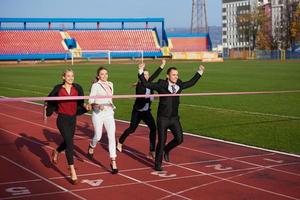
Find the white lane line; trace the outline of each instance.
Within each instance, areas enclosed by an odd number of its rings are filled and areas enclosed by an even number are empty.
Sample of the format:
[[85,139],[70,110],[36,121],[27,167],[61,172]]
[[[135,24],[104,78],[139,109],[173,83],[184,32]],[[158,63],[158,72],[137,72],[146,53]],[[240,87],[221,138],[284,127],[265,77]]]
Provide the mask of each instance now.
[[[191,171],[196,172],[203,174],[207,174],[196,170],[195,170],[185,167],[180,166],[175,164],[172,165],[178,166],[182,168],[187,169]],[[35,124],[41,126],[42,126],[42,125],[34,123]],[[51,128],[52,127],[47,127],[47,128]],[[25,120],[23,121],[28,121],[26,120]],[[142,139],[144,139],[143,137]],[[1,113],[0,112],[0,114],[1,114]],[[23,119],[22,118],[22,120],[23,120]],[[32,123],[32,122],[31,121],[31,123]],[[52,128],[52,129],[53,129],[54,128]],[[94,164],[93,163],[93,165],[94,165]],[[259,166],[259,165],[258,164],[258,166]],[[155,186],[154,185],[154,187],[155,187]]]
[[[245,147],[253,149],[265,151],[279,154],[284,155],[290,156],[292,157],[296,157],[300,158],[300,155],[289,153],[279,151],[275,150],[268,149],[260,147],[253,146],[244,144],[242,144],[234,142],[227,141],[220,139],[213,138],[199,135],[186,132],[182,133],[185,135],[187,135],[193,137],[199,138],[207,140],[214,141],[222,143],[229,144],[237,146]],[[32,102],[24,101],[24,103],[32,104],[34,105],[43,106],[43,105],[38,103]],[[125,120],[120,120],[116,119],[116,121],[121,122],[128,124],[130,124],[130,122]],[[148,127],[144,124],[139,124],[139,126],[146,127]],[[90,115],[89,116],[91,115],[87,113],[86,115]],[[4,97],[5,96],[0,96],[0,97]],[[26,110],[30,111],[29,109]]]
[[[240,174],[231,178],[223,178],[215,175],[209,174],[207,174],[204,172],[186,167],[171,163],[172,164],[180,168],[186,169],[186,170],[201,174],[204,174],[211,177],[219,179],[219,181],[213,181],[213,183],[224,181],[236,184],[242,186],[254,189],[268,193],[283,197],[290,199],[297,200],[298,198],[286,195],[269,190],[258,187],[253,186],[236,181],[231,180],[231,179],[236,177],[245,175],[250,173],[254,173],[254,172],[263,170],[268,169],[272,169],[272,166],[258,166],[259,169],[242,174]],[[291,163],[282,164],[279,166],[288,165],[299,164],[300,162],[295,162]],[[205,186],[209,185],[211,184],[206,183]],[[198,188],[197,187],[197,186],[193,188],[194,189]],[[275,165],[273,166],[277,166],[279,165]]]
[[[36,123],[26,120],[16,117],[14,117],[14,116],[1,113],[0,114],[1,115],[12,118],[28,123],[45,128],[47,128],[57,131],[59,131],[55,128],[54,128],[47,126]],[[211,155],[225,159],[231,160],[233,159],[225,156],[223,156],[207,152],[198,150],[191,148],[185,147],[182,145],[181,145],[177,147],[179,148],[186,149],[192,151],[201,153]],[[252,163],[245,161],[239,160],[235,160],[235,161],[251,165],[257,166],[261,166],[262,165]],[[134,136],[133,134],[133,137],[142,138],[140,139],[146,140],[148,140],[147,139],[141,136]],[[87,138],[80,136],[76,136],[75,134],[75,137],[85,139]],[[284,170],[280,170],[281,172],[285,172]],[[85,161],[89,163],[91,161]],[[276,170],[278,170],[277,168]]]
[[[150,187],[160,190],[164,192],[166,192],[170,194],[174,194],[173,193],[167,190],[162,189],[147,183],[145,183],[142,181],[138,180],[134,178],[126,175],[120,172],[119,175],[120,175],[128,179],[133,180],[137,180],[138,183],[141,183],[149,187]],[[42,125],[32,122],[19,118],[8,115],[1,113],[0,114],[0,115],[4,115],[4,116],[13,118],[18,120],[23,121],[27,123],[33,124],[37,126],[42,126],[40,127],[48,128],[53,130],[58,131],[58,130],[51,127],[46,126]],[[96,164],[88,161],[83,160],[85,161],[85,162],[94,166],[98,167],[100,166]],[[180,196],[182,198],[190,200],[189,198],[184,197],[180,195],[176,195],[176,196]],[[41,143],[37,142],[35,143],[41,145],[42,145]],[[84,137],[76,136],[82,138]],[[1,127],[0,130],[2,129]],[[48,145],[43,145],[46,146]]]
[[34,175],[50,184],[58,188],[63,191],[72,195],[77,198],[82,200],[86,200],[85,198],[72,192],[65,188],[53,182],[46,178],[31,170],[25,167],[10,159],[2,155],[0,155],[1,158],[15,165],[16,166],[17,166],[25,171],[26,171]]
[[275,114],[267,113],[256,112],[250,111],[243,111],[231,109],[221,108],[213,107],[209,106],[205,106],[189,104],[179,104],[181,105],[189,107],[198,108],[202,108],[206,109],[219,111],[224,112],[242,113],[245,114],[250,115],[254,115],[267,116],[283,118],[296,119],[296,120],[300,119],[300,117],[296,116],[284,115]]

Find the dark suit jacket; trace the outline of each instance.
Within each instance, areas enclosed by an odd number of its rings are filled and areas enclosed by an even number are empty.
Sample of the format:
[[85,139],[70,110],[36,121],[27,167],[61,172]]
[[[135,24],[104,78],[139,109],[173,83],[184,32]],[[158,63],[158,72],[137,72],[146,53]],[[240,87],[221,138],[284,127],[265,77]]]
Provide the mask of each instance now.
[[[133,106],[134,111],[135,110],[139,110],[141,109],[146,105],[144,104],[149,103],[149,109],[150,111],[151,103],[150,98],[136,98],[135,102]],[[146,93],[146,89],[140,81],[138,81],[136,88],[136,94],[144,94]],[[152,82],[153,80],[157,78],[163,69],[160,67],[149,77],[148,82]],[[152,95],[154,93],[152,89],[151,92]]]
[[[46,114],[47,116],[51,116],[52,114],[58,110],[58,101],[45,101],[46,106],[47,104]],[[84,106],[84,101],[83,99],[81,100],[77,100],[77,111],[76,115],[80,115],[86,113],[87,111]],[[58,93],[61,88],[63,84],[59,84],[55,86],[54,86],[53,90],[49,93],[48,97],[51,97],[58,96]],[[79,96],[84,96],[84,93],[82,88],[79,84],[73,83],[73,85],[77,91]]]
[[[170,96],[168,97],[160,97],[157,115],[158,119],[160,117],[166,117],[168,118],[173,117],[178,117],[178,111],[180,100],[179,101],[179,96]],[[169,84],[168,80],[164,80],[160,79],[159,81],[155,83],[147,82],[142,73],[140,76],[139,74],[139,78],[144,86],[150,89],[155,90],[160,94],[171,94],[171,93],[168,89]],[[178,80],[176,84],[180,87],[176,94],[178,94],[182,92],[182,90],[189,88],[196,84],[199,79],[200,79],[201,75],[197,72],[189,81],[184,82],[179,79]]]

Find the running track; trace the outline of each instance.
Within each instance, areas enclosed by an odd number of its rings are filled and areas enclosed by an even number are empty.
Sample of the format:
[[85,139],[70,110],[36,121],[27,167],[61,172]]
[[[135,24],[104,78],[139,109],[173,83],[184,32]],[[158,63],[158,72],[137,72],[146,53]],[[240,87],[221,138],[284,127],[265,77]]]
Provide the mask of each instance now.
[[[32,200],[43,199],[55,200],[62,199],[156,199],[216,199],[228,200],[257,199],[269,200],[290,199],[300,199],[300,158],[293,156],[216,141],[185,135],[184,143],[170,154],[171,163],[163,163],[165,172],[159,173],[152,170],[153,162],[147,158],[148,148],[148,130],[141,125],[136,132],[128,138],[123,153],[118,153],[118,166],[121,172],[117,175],[111,175],[109,171],[109,161],[107,149],[107,141],[105,133],[95,152],[94,160],[89,160],[86,156],[87,147],[93,132],[90,116],[86,115],[79,117],[75,140],[75,165],[77,169],[77,173],[81,183],[75,186],[71,185],[68,181],[68,170],[64,154],[60,154],[58,166],[52,165],[49,160],[49,153],[60,143],[61,139],[55,124],[55,117],[50,118],[45,125],[41,114],[42,106],[23,102],[0,103],[0,199],[28,199]],[[117,121],[117,136],[128,126],[126,122]]]

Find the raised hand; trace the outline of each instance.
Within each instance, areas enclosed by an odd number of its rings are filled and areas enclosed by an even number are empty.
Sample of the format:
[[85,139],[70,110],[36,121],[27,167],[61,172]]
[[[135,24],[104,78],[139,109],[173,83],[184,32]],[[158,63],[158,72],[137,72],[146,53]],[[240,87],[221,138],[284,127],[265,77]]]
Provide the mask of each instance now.
[[144,71],[145,67],[145,63],[141,63],[140,65],[139,63],[139,71]]
[[144,70],[145,66],[145,65],[146,64],[143,63],[139,64],[138,68],[139,66],[139,70]]
[[205,71],[205,67],[202,65],[200,65],[198,70],[204,72]]
[[163,69],[166,64],[166,60],[164,59],[163,59],[160,67]]

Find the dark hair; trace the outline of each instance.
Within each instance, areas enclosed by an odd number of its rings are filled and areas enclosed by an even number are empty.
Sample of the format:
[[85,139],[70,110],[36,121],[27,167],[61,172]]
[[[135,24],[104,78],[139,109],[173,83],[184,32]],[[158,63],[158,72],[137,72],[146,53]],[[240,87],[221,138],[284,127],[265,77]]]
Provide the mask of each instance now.
[[167,72],[168,76],[172,70],[176,70],[177,72],[177,68],[175,67],[171,67],[169,68],[168,68]]
[[106,69],[108,68],[103,67],[105,66],[100,66],[97,70],[96,76],[94,80],[93,79],[93,83],[95,83],[99,81],[99,77],[98,79],[99,73],[103,70],[109,71]]
[[[130,86],[132,87],[136,87],[138,83],[139,82],[141,81],[137,80],[138,81],[134,83]],[[148,69],[146,68],[144,68],[144,73],[146,70],[149,74],[150,73]]]

